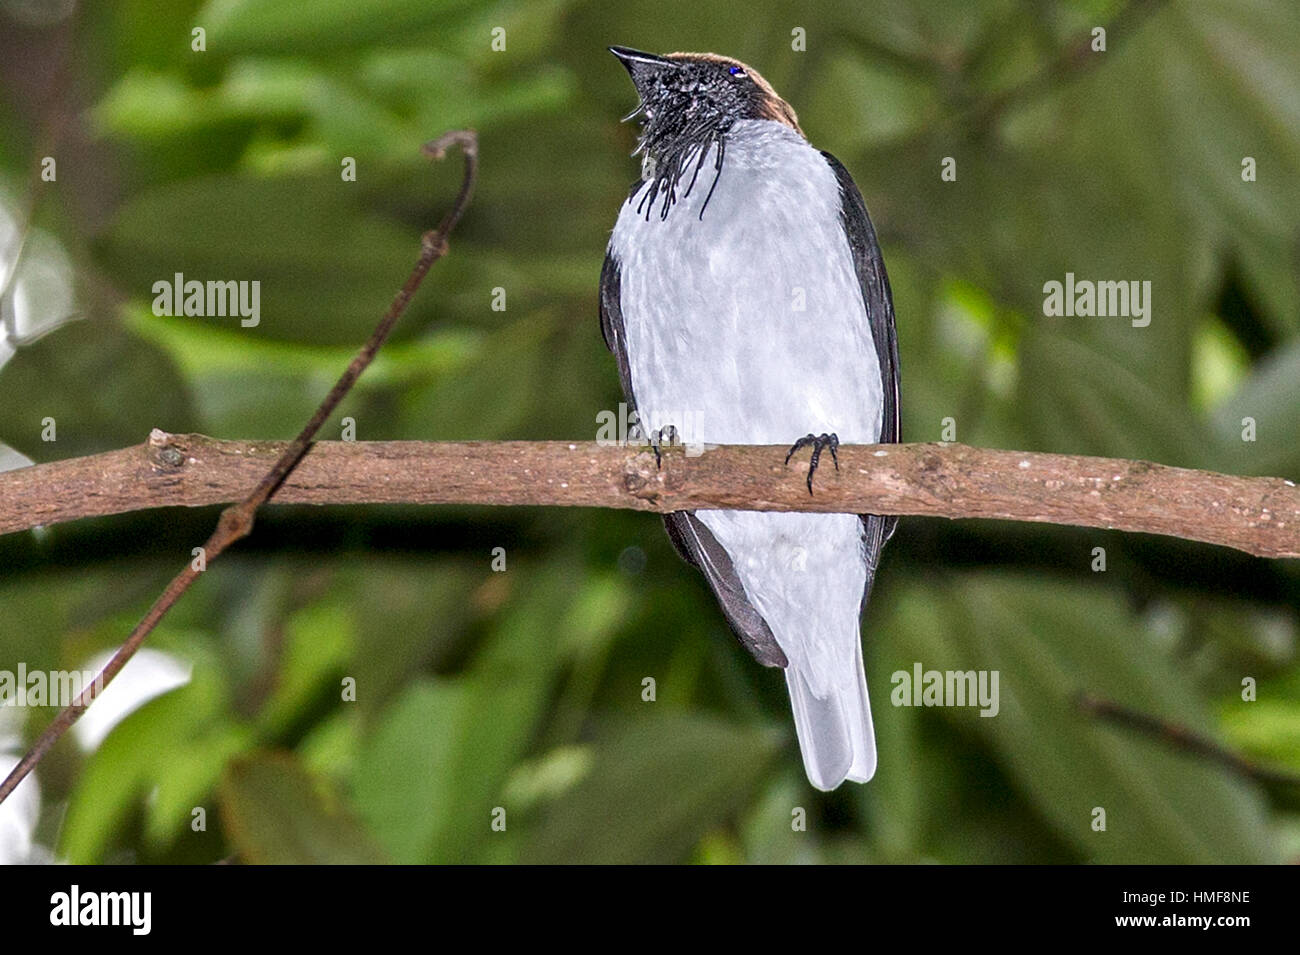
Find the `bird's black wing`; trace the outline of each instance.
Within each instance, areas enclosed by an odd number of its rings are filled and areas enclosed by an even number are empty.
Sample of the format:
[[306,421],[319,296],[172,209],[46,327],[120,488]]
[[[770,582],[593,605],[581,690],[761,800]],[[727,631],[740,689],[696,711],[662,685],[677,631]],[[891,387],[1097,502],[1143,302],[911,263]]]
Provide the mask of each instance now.
[[[841,218],[849,241],[880,366],[883,401],[880,443],[893,443],[901,440],[899,393],[899,360],[892,295],[880,248],[862,196],[845,167],[830,153],[822,152],[840,184]],[[897,516],[861,515],[868,568],[868,579],[863,598],[864,607],[869,595],[881,548],[895,531]]]
[[620,381],[627,402],[634,408],[635,404],[632,390],[630,367],[627,355],[620,301],[621,289],[621,277],[619,265],[611,253],[607,252],[600,276],[599,309],[603,339],[617,361]]
[[[719,601],[727,619],[743,646],[764,666],[786,667],[788,661],[767,624],[748,600],[728,554],[705,525],[690,512],[677,512],[663,516],[669,537],[681,556],[701,570]],[[621,384],[627,401],[635,408],[621,306],[621,276],[619,263],[608,253],[601,272],[599,302],[602,332],[605,342],[617,360]]]
[[761,665],[786,668],[788,659],[776,641],[769,626],[747,598],[729,555],[709,529],[690,511],[663,515],[668,534],[680,555],[701,570],[719,601],[725,616],[741,643]]

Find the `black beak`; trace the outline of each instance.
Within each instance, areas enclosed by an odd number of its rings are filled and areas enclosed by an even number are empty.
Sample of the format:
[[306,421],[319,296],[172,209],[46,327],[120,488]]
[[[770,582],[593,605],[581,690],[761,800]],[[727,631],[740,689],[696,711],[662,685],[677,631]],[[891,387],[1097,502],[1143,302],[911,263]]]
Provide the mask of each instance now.
[[617,57],[630,72],[634,70],[638,64],[643,67],[661,67],[671,64],[672,61],[662,56],[619,46],[609,46],[609,51]]
[[612,46],[608,50],[616,56],[628,71],[639,92],[644,95],[643,84],[647,78],[670,66],[674,65],[673,61],[665,57],[624,47]]

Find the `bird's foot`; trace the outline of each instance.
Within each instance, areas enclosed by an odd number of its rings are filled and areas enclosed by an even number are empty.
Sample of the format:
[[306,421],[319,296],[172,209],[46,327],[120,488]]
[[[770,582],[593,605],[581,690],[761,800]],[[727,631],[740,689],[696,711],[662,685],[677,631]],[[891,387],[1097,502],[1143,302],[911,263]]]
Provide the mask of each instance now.
[[823,450],[829,450],[836,470],[840,470],[838,466],[837,450],[839,443],[838,437],[835,433],[815,435],[810,433],[797,440],[787,454],[784,464],[788,465],[793,455],[806,446],[811,446],[812,450],[807,477],[807,486],[811,496],[813,492],[813,476],[818,467]]
[[657,469],[662,467],[662,456],[661,449],[663,445],[673,446],[679,444],[678,431],[674,425],[669,424],[649,434],[649,442],[655,456]]

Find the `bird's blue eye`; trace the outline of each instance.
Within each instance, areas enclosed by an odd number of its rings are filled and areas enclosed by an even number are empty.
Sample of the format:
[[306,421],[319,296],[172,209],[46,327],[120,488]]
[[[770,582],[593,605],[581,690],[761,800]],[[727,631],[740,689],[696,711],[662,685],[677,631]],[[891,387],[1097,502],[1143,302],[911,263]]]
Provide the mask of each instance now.
[[729,71],[730,75],[735,76],[740,76],[745,74],[742,68],[738,66],[730,66]]

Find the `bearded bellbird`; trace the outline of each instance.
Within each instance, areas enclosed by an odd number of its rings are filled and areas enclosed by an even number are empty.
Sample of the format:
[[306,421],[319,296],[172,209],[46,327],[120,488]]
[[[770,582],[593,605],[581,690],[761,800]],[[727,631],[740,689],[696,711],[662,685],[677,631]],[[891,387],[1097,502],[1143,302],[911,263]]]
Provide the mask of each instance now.
[[[834,457],[838,441],[865,444],[899,441],[898,358],[891,293],[877,239],[859,190],[842,164],[806,141],[793,110],[755,70],[734,59],[703,53],[652,54],[611,46],[632,77],[640,106],[642,173],[617,217],[600,279],[600,312],[604,339],[617,359],[623,389],[646,433],[670,433],[689,419],[692,443],[811,446],[808,488],[824,448]],[[847,779],[865,783],[875,773],[876,751],[862,656],[860,618],[869,597],[882,546],[895,529],[896,517],[872,515],[703,510],[666,515],[667,531],[680,554],[702,571],[740,641],[760,663],[784,669],[807,778],[819,789],[831,790]]]

